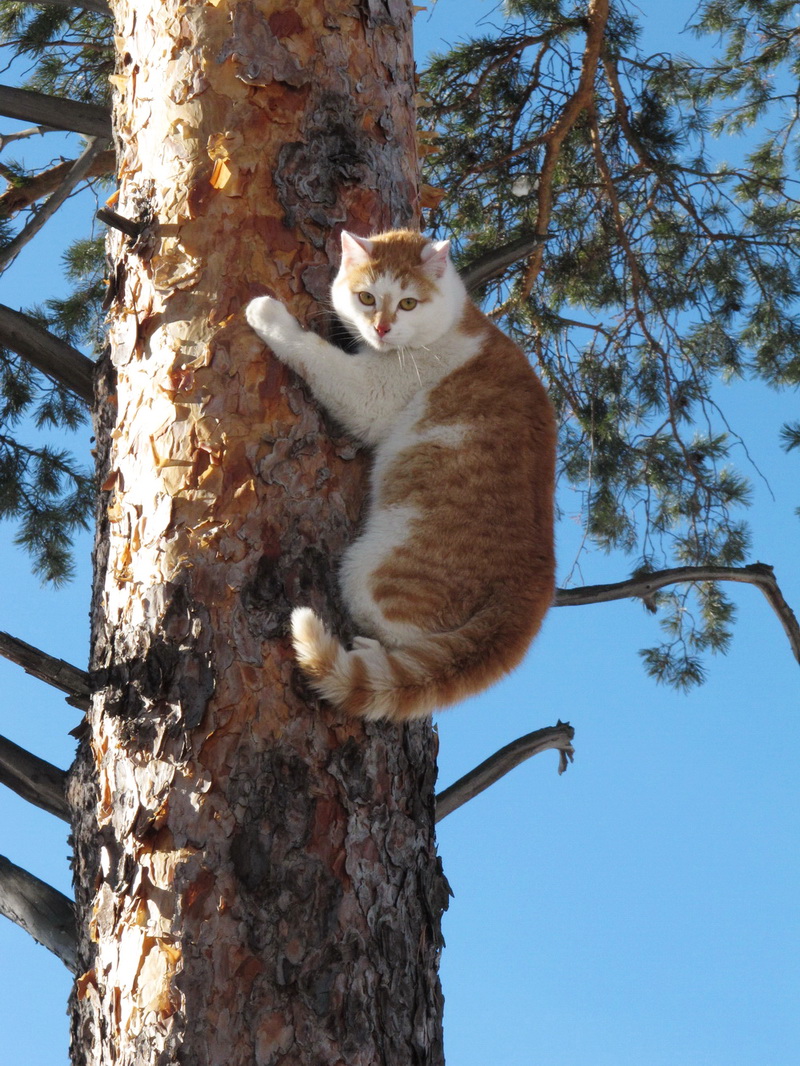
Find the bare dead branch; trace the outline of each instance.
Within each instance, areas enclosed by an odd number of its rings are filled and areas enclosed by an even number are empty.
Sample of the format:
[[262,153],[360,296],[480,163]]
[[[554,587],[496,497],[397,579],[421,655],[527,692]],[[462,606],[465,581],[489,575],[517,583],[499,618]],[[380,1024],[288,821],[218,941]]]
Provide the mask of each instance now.
[[742,567],[704,566],[685,566],[649,573],[611,584],[587,586],[571,589],[557,589],[554,606],[574,606],[607,602],[628,598],[639,598],[645,601],[661,588],[676,583],[687,583],[729,581],[752,584],[762,591],[781,622],[796,660],[800,663],[800,625],[793,611],[786,601],[775,578],[773,568],[767,564],[757,563]]
[[65,796],[66,772],[31,753],[4,737],[0,736],[0,782],[10,788],[28,802],[33,804],[66,821],[70,821],[69,809]]
[[483,253],[460,272],[466,288],[472,293],[513,264],[529,256],[546,241],[547,236],[536,234],[517,239]]
[[91,138],[82,154],[72,165],[57,189],[9,244],[5,246],[0,254],[0,272],[7,268],[21,250],[42,228],[74,190],[87,176],[93,165],[95,159],[105,147],[105,139]]
[[[8,218],[55,191],[65,180],[76,160],[68,160],[34,176],[23,185],[10,187],[4,194],[0,195],[0,217]],[[97,178],[113,173],[115,164],[115,152],[111,149],[106,149],[95,156],[86,175],[87,178]]]
[[17,140],[21,140],[36,136],[40,136],[52,131],[52,127],[37,125],[37,126],[7,134],[0,133],[0,152],[9,144]]
[[[577,88],[565,105],[559,117],[545,136],[545,152],[537,192],[537,212],[536,231],[540,234],[548,232],[552,208],[553,182],[562,144],[580,115],[591,102],[593,98],[596,71],[602,48],[609,11],[609,0],[590,0],[586,20],[586,43]],[[523,297],[528,298],[542,266],[544,250],[544,244],[540,243],[533,252],[523,282]]]
[[63,894],[11,862],[5,856],[0,856],[0,913],[22,928],[38,942],[58,956],[73,973],[77,972],[77,935],[73,903]]
[[68,703],[86,710],[91,692],[90,679],[88,673],[64,661],[48,654],[5,632],[0,632],[0,654],[23,668],[25,672],[69,694]]
[[109,141],[112,136],[111,118],[108,109],[102,106],[80,102],[7,86],[0,84],[0,114],[24,121],[30,121],[49,128],[75,132]]
[[558,774],[565,771],[574,754],[572,743],[574,729],[570,725],[559,721],[555,727],[547,727],[528,734],[505,746],[436,796],[436,823],[486,789],[522,762],[543,751],[557,749],[560,753]]
[[96,212],[95,217],[109,227],[114,228],[125,234],[133,240],[135,240],[142,234],[142,225],[139,223],[118,214],[118,213],[106,208],[102,208]]
[[89,405],[93,400],[93,385],[94,363],[80,352],[20,312],[0,304],[0,344],[16,352],[44,374],[67,388]]

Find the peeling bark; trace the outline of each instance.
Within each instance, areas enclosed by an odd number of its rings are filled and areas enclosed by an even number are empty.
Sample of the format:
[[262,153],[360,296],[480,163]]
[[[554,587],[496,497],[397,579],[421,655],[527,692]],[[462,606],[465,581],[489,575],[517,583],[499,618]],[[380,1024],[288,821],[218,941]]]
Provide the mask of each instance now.
[[417,190],[409,3],[306,1],[276,12],[255,0],[187,5],[176,0],[121,0],[115,6],[119,63],[115,78],[121,215],[149,222],[134,243],[115,231],[108,235],[116,285],[110,323],[111,358],[98,372],[97,435],[103,492],[98,527],[91,669],[95,696],[68,793],[75,813],[76,901],[81,918],[80,977],[74,998],[72,1055],[74,1064],[363,1066],[442,1063],[439,917],[448,897],[434,845],[435,737],[427,721],[407,728],[343,721],[311,699],[294,667],[285,627],[290,606],[308,602],[345,634],[348,623],[336,601],[335,564],[359,517],[365,457],[324,420],[299,382],[265,351],[240,314],[248,299],[268,288],[310,325],[325,330],[324,304],[342,225],[362,233],[416,222]]

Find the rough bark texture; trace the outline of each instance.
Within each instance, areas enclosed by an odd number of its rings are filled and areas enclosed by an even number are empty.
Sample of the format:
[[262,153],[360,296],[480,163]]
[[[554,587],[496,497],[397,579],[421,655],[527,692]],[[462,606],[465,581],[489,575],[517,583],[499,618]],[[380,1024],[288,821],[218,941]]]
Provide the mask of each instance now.
[[323,309],[342,224],[361,233],[415,222],[417,189],[409,3],[405,0],[301,0],[291,7],[252,1],[119,0],[116,7],[119,66],[115,81],[120,194],[115,210],[146,227],[135,243],[116,231],[108,237],[114,262],[110,362],[99,377],[97,431],[103,490],[96,555],[92,675],[96,693],[69,792],[75,812],[76,894],[82,941],[73,1016],[73,1062],[81,1064],[392,1066],[441,1063],[440,915],[447,894],[433,846],[435,739],[428,722],[406,728],[345,722],[311,700],[294,667],[285,627],[291,605],[310,603],[343,632],[348,624],[336,607],[335,562],[358,520],[366,458],[321,417],[300,384],[265,351],[240,314],[246,300],[266,289],[285,300],[300,319],[325,329]]

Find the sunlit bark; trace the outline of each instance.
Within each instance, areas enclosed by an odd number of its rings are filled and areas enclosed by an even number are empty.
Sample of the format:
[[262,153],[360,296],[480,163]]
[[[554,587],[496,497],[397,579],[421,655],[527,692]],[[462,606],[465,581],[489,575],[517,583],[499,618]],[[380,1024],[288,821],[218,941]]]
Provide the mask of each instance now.
[[291,605],[310,603],[343,632],[348,624],[336,604],[335,561],[359,517],[365,458],[322,417],[300,384],[265,351],[240,314],[248,299],[266,289],[285,300],[300,319],[324,331],[327,288],[342,225],[363,233],[416,222],[417,194],[409,3],[306,0],[279,9],[269,2],[123,0],[115,5],[119,62],[115,82],[120,194],[113,210],[144,227],[135,242],[114,230],[108,239],[114,263],[110,363],[100,376],[97,423],[103,493],[96,553],[92,673],[96,694],[69,793],[76,812],[76,893],[82,941],[73,1016],[73,1062],[84,1064],[341,1064],[361,1066],[440,1063],[439,918],[447,890],[437,867],[433,834],[434,738],[428,722],[404,729],[346,722],[312,701],[295,671],[285,629]]

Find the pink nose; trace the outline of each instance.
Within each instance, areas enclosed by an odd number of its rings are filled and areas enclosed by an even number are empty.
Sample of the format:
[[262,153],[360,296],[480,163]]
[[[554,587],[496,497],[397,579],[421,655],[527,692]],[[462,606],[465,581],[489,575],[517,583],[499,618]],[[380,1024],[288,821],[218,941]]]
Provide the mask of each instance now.
[[390,326],[386,324],[382,323],[378,323],[374,327],[379,336],[382,338],[390,331]]

